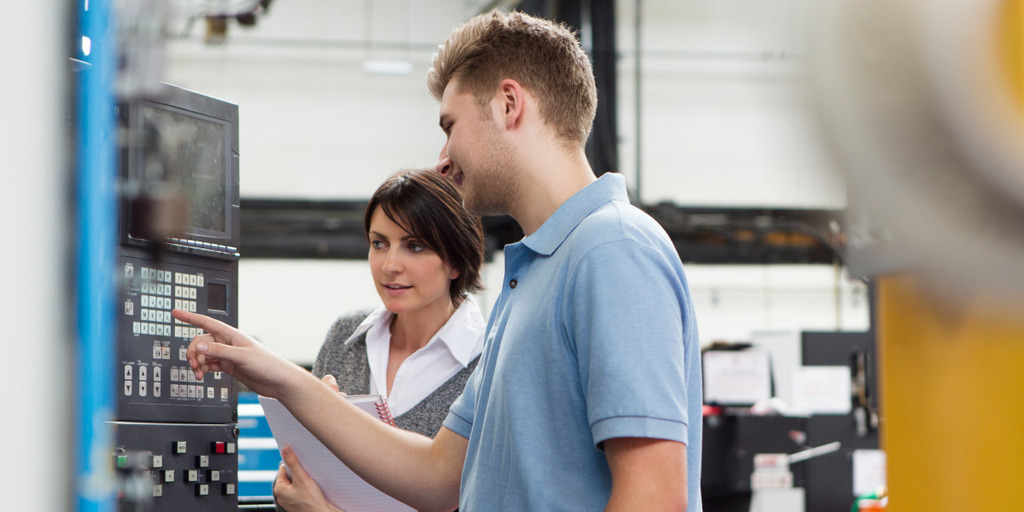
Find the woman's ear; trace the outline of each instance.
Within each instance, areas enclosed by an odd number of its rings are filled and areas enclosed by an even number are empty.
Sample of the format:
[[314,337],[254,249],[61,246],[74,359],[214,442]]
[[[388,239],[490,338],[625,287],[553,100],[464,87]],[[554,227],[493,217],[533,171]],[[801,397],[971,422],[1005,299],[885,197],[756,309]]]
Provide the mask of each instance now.
[[450,280],[454,280],[460,277],[461,273],[459,270],[453,267],[450,267],[449,274],[449,278]]

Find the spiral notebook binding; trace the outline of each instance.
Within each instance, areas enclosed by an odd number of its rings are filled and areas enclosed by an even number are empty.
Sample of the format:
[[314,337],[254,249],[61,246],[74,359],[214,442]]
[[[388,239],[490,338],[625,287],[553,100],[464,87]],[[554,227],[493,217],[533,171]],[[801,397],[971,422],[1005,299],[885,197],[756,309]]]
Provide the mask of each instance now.
[[388,424],[392,426],[396,426],[396,425],[386,399],[382,396],[379,401],[375,403],[376,408],[379,416],[381,420]]

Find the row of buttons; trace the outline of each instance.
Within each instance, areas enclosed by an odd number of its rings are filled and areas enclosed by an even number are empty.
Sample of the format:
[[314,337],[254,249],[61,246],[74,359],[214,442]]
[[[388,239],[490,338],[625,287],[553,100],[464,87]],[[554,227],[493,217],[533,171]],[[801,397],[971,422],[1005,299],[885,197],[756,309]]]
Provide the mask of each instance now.
[[228,253],[237,253],[237,248],[235,247],[194,240],[169,237],[168,239],[170,242],[197,248]]
[[[204,398],[204,386],[200,385],[182,384],[172,384],[170,398]],[[213,386],[205,387],[205,398],[209,399],[213,399],[217,398],[216,388]],[[228,400],[229,396],[229,392],[228,388],[221,387],[219,394],[221,400]],[[140,382],[140,387],[145,383]],[[154,383],[154,388],[159,384]]]
[[[236,495],[236,484],[233,482],[226,482],[221,484],[221,495]],[[210,483],[198,483],[195,489],[195,496],[208,496],[210,493]],[[156,483],[153,487],[153,497],[158,498],[163,496],[163,483]],[[164,477],[164,483],[174,483],[173,470],[166,470]],[[209,473],[217,475],[215,477],[211,476],[207,478],[213,482],[219,482],[220,476],[218,470],[210,470]],[[197,473],[194,480],[188,480],[188,475],[186,478],[186,483],[197,483],[198,475]],[[196,472],[196,470],[184,470],[188,472]]]
[[[147,381],[138,381],[138,396],[143,397],[147,396],[149,388]],[[124,384],[123,392],[125,396],[132,396],[133,392],[133,381],[125,379]],[[153,397],[160,397],[162,393],[162,386],[160,382],[153,382],[152,385]]]
[[171,296],[173,288],[172,284],[165,284],[142,282],[140,289],[141,293],[145,294],[162,296],[167,297]]
[[170,311],[166,311],[153,309],[142,309],[140,313],[140,318],[142,322],[156,322],[171,323],[171,317]]
[[138,335],[170,336],[172,331],[171,326],[167,325],[143,322],[132,322],[132,334]]
[[144,294],[141,297],[141,306],[144,308],[153,308],[171,310],[172,302],[170,297],[157,296]]
[[[194,372],[192,372],[188,367],[171,367],[171,381],[174,382],[203,383],[205,379],[197,379]],[[220,376],[220,372],[213,372],[214,378],[219,380]]]
[[[138,365],[138,376],[140,381],[148,380],[149,373],[147,365]],[[129,380],[133,379],[134,369],[134,364],[126,364],[124,367],[124,379]],[[162,380],[162,367],[154,364],[152,372],[153,380],[158,381]]]
[[173,272],[145,267],[141,267],[141,276],[144,281],[155,281],[167,283],[171,282]]
[[[170,381],[175,382],[185,382],[189,384],[171,384],[170,398],[199,398],[216,399],[219,393],[220,400],[229,400],[229,390],[225,387],[218,388],[214,386],[204,387],[195,383],[202,383],[204,379],[197,379],[194,373],[186,367],[171,367]],[[148,381],[149,369],[148,365],[139,365],[137,371],[139,380],[137,384],[138,396],[143,397],[148,395],[150,388]],[[131,397],[135,389],[133,380],[134,370],[134,364],[125,364],[123,373],[124,381],[123,394]],[[153,380],[151,389],[154,397],[160,397],[162,393],[162,367],[154,365],[152,369]],[[221,380],[222,372],[212,372],[214,380]]]
[[193,338],[203,333],[202,329],[197,328],[188,326],[174,326],[174,336],[191,340]]
[[[153,323],[149,322],[132,322],[132,331],[134,335],[172,336],[172,331],[175,338],[183,338],[189,340],[203,333],[202,329],[197,328],[186,325],[177,325],[173,326],[173,330],[171,325]],[[195,311],[193,307],[190,311]]]
[[[155,283],[171,283],[192,286],[203,287],[205,279],[203,274],[193,274],[163,270],[146,267],[142,267],[140,271],[144,286]],[[126,263],[125,268],[125,276],[131,279],[134,275],[134,265],[131,263]]]
[[[204,386],[200,385],[178,384],[172,384],[171,389],[170,398],[197,398],[202,399],[204,396]],[[147,396],[149,389],[149,383],[146,381],[138,381],[138,396],[143,397]],[[216,399],[218,394],[215,387],[211,386],[205,388],[205,397],[208,399]],[[152,387],[153,397],[160,397],[162,393],[162,386],[161,382],[153,382]],[[124,383],[124,396],[132,396],[133,392],[133,381],[127,380]],[[229,399],[229,392],[228,388],[221,387],[219,394],[220,398],[223,402]]]
[[[168,283],[197,287],[201,287],[205,286],[205,278],[203,274],[194,274],[179,272],[174,272],[146,267],[142,267],[140,270],[141,277],[143,282],[141,286],[143,293],[153,293],[161,295],[169,295],[168,288],[161,283]],[[124,274],[126,278],[134,278],[134,264],[130,263],[126,263],[124,269]]]
[[[141,306],[144,308],[152,308],[168,310],[172,309],[172,300],[169,295],[167,297],[146,294],[141,295]],[[193,300],[197,299],[197,289],[186,287],[176,287],[175,299],[173,301],[173,307],[177,309],[184,309],[181,305],[189,302],[189,298]],[[133,303],[127,302],[125,308],[125,314],[129,315],[133,314]]]
[[203,274],[192,274],[176,272],[174,274],[174,282],[175,284],[199,287],[203,287],[205,278],[204,278]]
[[[174,308],[177,309],[192,312],[197,312],[197,302],[193,300],[174,299]],[[176,320],[176,323],[182,324],[181,320]]]
[[[228,442],[216,441],[210,443],[210,449],[213,454],[235,454],[237,445],[233,442]],[[176,454],[187,454],[188,450],[188,445],[187,441],[174,441],[172,444],[172,451]],[[156,468],[156,459],[157,455],[153,455],[153,467]],[[203,462],[204,459],[197,458],[197,464]]]

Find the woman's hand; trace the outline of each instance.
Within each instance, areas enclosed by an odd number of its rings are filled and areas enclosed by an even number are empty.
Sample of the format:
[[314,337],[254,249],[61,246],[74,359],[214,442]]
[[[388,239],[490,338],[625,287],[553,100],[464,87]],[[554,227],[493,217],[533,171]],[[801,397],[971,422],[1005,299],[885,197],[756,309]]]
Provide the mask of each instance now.
[[[326,385],[329,388],[336,392],[340,392],[339,384],[336,379],[333,375],[327,374],[322,379],[322,383]],[[346,393],[340,393],[344,395]]]
[[[278,504],[289,512],[320,512],[325,511],[336,512],[341,510],[329,503],[326,499],[317,483],[305,472],[293,450],[289,447],[285,447],[281,453],[284,461],[279,470],[273,489],[274,496]],[[285,465],[291,470],[291,475],[289,475]]]

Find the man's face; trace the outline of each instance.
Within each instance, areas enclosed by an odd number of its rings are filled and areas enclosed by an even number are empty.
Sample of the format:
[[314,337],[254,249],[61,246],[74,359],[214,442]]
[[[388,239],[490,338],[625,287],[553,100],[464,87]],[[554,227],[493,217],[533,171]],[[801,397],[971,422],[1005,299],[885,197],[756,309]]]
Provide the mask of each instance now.
[[509,213],[510,206],[516,198],[517,187],[512,164],[512,148],[503,137],[500,121],[493,110],[494,102],[482,108],[472,93],[460,90],[456,77],[447,86],[440,101],[440,125],[446,136],[446,141],[441,150],[436,168],[439,173],[452,178],[463,191],[464,205],[469,212],[480,215],[496,215]]

